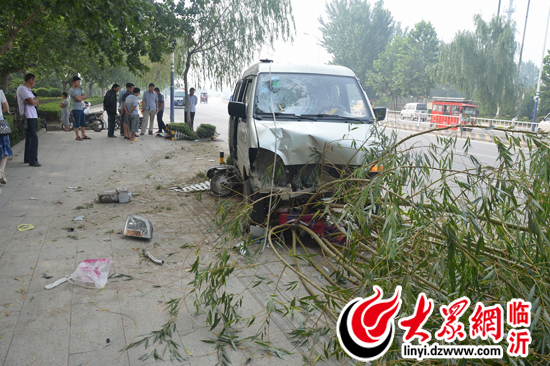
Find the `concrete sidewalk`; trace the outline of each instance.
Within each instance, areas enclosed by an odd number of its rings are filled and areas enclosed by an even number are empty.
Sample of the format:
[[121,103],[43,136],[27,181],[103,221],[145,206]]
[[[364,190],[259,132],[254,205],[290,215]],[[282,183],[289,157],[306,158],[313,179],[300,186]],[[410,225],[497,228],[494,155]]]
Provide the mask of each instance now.
[[[0,365],[12,366],[33,364],[43,366],[76,365],[163,365],[171,362],[155,362],[152,357],[144,362],[137,359],[146,353],[143,345],[124,352],[118,352],[141,334],[157,330],[171,318],[165,310],[167,300],[183,297],[189,312],[181,313],[176,340],[191,351],[183,365],[216,365],[217,356],[213,346],[200,341],[214,337],[211,332],[203,328],[204,314],[195,316],[192,296],[187,285],[191,279],[186,271],[195,258],[195,246],[207,238],[213,243],[217,234],[209,234],[209,225],[216,211],[216,200],[209,195],[177,194],[168,190],[171,185],[180,185],[193,179],[197,173],[217,163],[219,151],[225,147],[225,142],[171,141],[146,135],[137,143],[129,143],[121,138],[109,139],[105,130],[99,133],[87,131],[92,140],[75,142],[74,132],[47,132],[40,137],[39,154],[40,168],[34,168],[22,163],[24,142],[14,147],[14,158],[8,162],[6,169],[8,184],[1,186],[0,207]],[[132,277],[111,278],[104,289],[98,291],[67,283],[46,291],[44,286],[74,271],[83,259],[107,258],[112,261],[110,272]],[[246,288],[255,275],[274,276],[281,272],[282,266],[267,255],[267,264],[243,271],[239,280],[231,282],[227,288],[243,295],[245,313],[262,313],[266,295],[274,291],[268,287]],[[141,241],[125,237],[121,233],[127,215],[138,213],[153,221],[155,236],[152,241]],[[100,204],[95,201],[98,191],[126,186],[134,195],[129,204]],[[295,348],[284,334],[295,327],[287,318],[274,319],[271,341],[278,347]],[[293,365],[302,363],[298,349],[293,356],[284,360],[259,354],[253,357],[249,365]],[[140,256],[141,248],[149,249],[152,254],[167,261],[164,266],[158,266]],[[244,364],[250,356],[241,351],[228,350],[234,366]],[[32,224],[35,229],[21,232],[16,227],[21,224]],[[200,254],[206,258],[215,256],[214,250]],[[85,215],[85,221],[71,221],[78,215]],[[76,232],[68,232],[66,227],[76,227]],[[54,277],[50,279],[43,278],[43,272]]]

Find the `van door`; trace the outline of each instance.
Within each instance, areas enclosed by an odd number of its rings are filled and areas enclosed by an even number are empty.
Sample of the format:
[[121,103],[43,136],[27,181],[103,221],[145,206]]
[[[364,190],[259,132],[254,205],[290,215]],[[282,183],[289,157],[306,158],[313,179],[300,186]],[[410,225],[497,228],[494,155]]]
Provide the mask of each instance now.
[[248,151],[251,144],[257,145],[251,139],[251,132],[250,130],[254,128],[253,123],[253,116],[251,115],[249,107],[252,103],[249,97],[252,89],[252,77],[242,80],[241,86],[239,92],[236,96],[235,101],[244,103],[246,107],[247,113],[246,119],[237,118],[235,124],[236,142],[236,156],[238,156],[238,160],[237,165],[241,173],[247,172],[249,169],[249,158]]
[[[229,121],[229,145],[230,155],[235,161],[238,160],[237,147],[237,132],[238,118],[236,117],[230,116]],[[236,85],[233,92],[231,101],[237,101],[236,98],[239,94],[243,80],[239,80]]]

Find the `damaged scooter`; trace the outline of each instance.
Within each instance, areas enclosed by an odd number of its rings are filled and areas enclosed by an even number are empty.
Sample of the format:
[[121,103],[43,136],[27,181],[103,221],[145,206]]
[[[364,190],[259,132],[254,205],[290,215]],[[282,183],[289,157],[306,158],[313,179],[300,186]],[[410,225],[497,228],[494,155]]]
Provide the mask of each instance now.
[[323,184],[348,174],[374,160],[378,154],[377,121],[385,119],[386,108],[373,108],[357,77],[350,69],[340,66],[291,65],[274,63],[268,60],[263,60],[245,71],[235,87],[232,101],[228,103],[229,123],[229,148],[233,164],[214,166],[207,170],[207,176],[211,179],[210,188],[213,195],[228,196],[237,190],[242,190],[245,197],[249,202],[255,202],[251,219],[253,224],[264,225],[267,215],[269,200],[260,198],[273,194],[284,201],[306,200]]

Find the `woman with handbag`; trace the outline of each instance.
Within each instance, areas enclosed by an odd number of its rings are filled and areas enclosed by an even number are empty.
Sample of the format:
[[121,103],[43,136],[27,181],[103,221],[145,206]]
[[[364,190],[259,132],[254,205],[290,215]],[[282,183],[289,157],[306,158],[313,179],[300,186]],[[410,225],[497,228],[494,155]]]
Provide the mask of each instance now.
[[0,184],[6,184],[7,180],[4,172],[8,156],[13,156],[10,141],[9,134],[11,131],[8,121],[4,119],[3,113],[9,111],[9,106],[3,91],[0,89],[0,102],[2,107],[0,114]]

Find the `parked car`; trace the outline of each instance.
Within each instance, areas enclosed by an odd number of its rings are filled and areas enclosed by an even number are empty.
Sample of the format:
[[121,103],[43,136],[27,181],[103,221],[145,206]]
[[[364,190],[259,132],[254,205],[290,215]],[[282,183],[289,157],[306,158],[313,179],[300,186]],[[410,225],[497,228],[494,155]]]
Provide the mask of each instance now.
[[420,103],[407,103],[401,111],[401,119],[419,120],[419,117],[421,121],[426,121],[428,117],[428,109],[426,104]]
[[537,130],[537,132],[550,132],[550,114],[549,112],[544,118],[538,125]]

